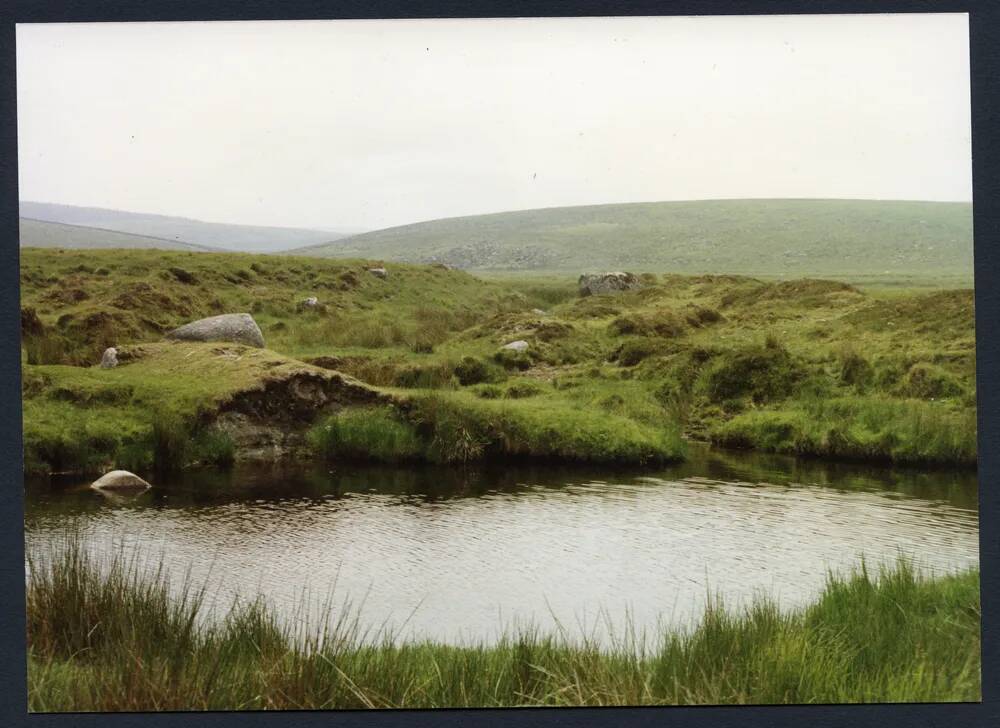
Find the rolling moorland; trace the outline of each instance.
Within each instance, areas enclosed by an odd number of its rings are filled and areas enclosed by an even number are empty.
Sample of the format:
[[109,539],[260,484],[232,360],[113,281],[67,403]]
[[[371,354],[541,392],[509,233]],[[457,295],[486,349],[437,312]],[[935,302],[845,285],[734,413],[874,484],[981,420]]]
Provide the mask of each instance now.
[[937,285],[970,286],[973,272],[972,204],[906,201],[794,200],[731,200],[614,204],[529,210],[435,220],[374,231],[291,252],[304,255],[341,258],[364,257],[424,263],[438,262],[465,269],[523,274],[545,271],[576,274],[587,271],[619,270],[706,274],[742,274],[755,276],[820,277],[857,282],[933,278]]
[[[288,455],[387,461],[465,462],[499,456],[593,462],[653,464],[683,458],[689,441],[804,455],[900,463],[975,466],[976,441],[973,297],[971,289],[914,290],[857,286],[823,279],[767,280],[745,276],[644,273],[642,289],[581,298],[573,275],[484,279],[440,265],[387,264],[387,278],[368,272],[378,261],[157,251],[47,250],[25,248],[21,264],[25,462],[29,472],[97,471],[112,465],[134,470],[226,463],[240,457]],[[267,350],[232,344],[162,342],[165,331],[194,319],[238,310],[251,312],[264,332]],[[106,346],[118,346],[120,366],[106,371],[95,366]],[[528,344],[524,352],[501,348],[518,339]],[[279,413],[269,402],[298,403]],[[319,305],[301,305],[311,295]]]
[[93,227],[57,223],[21,217],[19,221],[19,237],[22,247],[55,248],[155,249],[162,250],[181,250],[193,252],[210,252],[212,248],[189,243],[150,236],[126,233]]
[[[108,231],[124,234],[155,238],[200,249],[219,249],[249,252],[272,252],[297,246],[328,242],[342,237],[345,233],[323,230],[216,223],[174,216],[29,201],[20,201],[20,216],[31,220]],[[154,247],[147,245],[132,245],[123,239],[116,245],[103,241],[98,237],[82,238],[78,236],[67,240],[61,247]],[[21,246],[40,244],[25,239],[23,228]],[[180,245],[167,246],[160,244],[161,248],[180,248]],[[49,230],[50,239],[57,232]]]

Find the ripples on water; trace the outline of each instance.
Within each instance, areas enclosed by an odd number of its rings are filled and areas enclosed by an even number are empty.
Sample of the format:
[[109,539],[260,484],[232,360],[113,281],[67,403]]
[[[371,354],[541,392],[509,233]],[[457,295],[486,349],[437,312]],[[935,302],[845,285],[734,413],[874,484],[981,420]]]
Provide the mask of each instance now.
[[263,594],[286,616],[303,604],[353,602],[366,628],[393,625],[400,634],[460,642],[496,639],[499,627],[531,622],[547,630],[562,625],[571,635],[583,630],[599,636],[629,620],[642,631],[663,624],[686,627],[700,614],[709,593],[718,593],[733,607],[766,592],[788,608],[811,600],[822,587],[827,568],[849,569],[863,553],[869,562],[893,561],[901,553],[935,572],[963,568],[979,563],[975,474],[942,472],[922,473],[806,463],[786,459],[705,453],[688,463],[654,474],[545,468],[419,469],[237,469],[229,473],[188,473],[133,500],[109,499],[73,483],[29,483],[26,520],[28,548],[44,551],[46,542],[76,527],[94,551],[123,547],[162,558],[170,569],[210,583],[223,605],[235,594]]

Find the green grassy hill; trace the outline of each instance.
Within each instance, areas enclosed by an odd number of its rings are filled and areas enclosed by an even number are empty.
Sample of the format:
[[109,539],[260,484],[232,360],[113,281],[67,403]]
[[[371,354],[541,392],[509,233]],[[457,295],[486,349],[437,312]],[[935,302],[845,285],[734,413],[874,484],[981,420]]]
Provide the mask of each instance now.
[[722,200],[710,201],[636,203],[529,210],[435,220],[370,232],[292,252],[323,257],[365,257],[417,262],[439,262],[471,270],[576,272],[613,269],[690,273],[738,273],[763,276],[945,276],[971,280],[973,271],[972,206],[967,203],[837,200]]
[[150,236],[133,234],[111,230],[50,222],[21,217],[19,221],[19,238],[21,247],[54,248],[113,248],[174,250],[196,252],[207,252],[214,249],[205,246]]

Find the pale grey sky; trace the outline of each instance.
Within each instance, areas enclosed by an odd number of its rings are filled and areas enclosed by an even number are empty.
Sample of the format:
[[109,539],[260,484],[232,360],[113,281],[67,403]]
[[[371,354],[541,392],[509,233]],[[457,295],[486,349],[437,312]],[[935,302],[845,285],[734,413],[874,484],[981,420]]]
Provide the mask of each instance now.
[[655,200],[761,197],[830,197],[943,200],[971,200],[971,156],[967,14],[901,15],[463,20],[231,22],[18,25],[17,34],[20,198],[177,215],[222,222],[330,228],[389,226],[433,218],[536,207]]

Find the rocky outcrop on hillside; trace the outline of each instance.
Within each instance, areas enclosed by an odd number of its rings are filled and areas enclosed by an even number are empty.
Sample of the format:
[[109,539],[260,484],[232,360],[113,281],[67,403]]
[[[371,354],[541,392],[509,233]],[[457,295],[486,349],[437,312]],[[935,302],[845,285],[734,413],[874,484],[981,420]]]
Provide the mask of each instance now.
[[537,246],[507,246],[488,241],[480,241],[459,246],[420,259],[416,262],[445,265],[449,267],[463,269],[500,269],[519,270],[543,268],[555,262],[555,256],[547,249]]
[[642,283],[634,274],[626,272],[605,272],[598,274],[582,274],[578,280],[579,294],[583,296],[597,295],[637,289],[642,287]]

